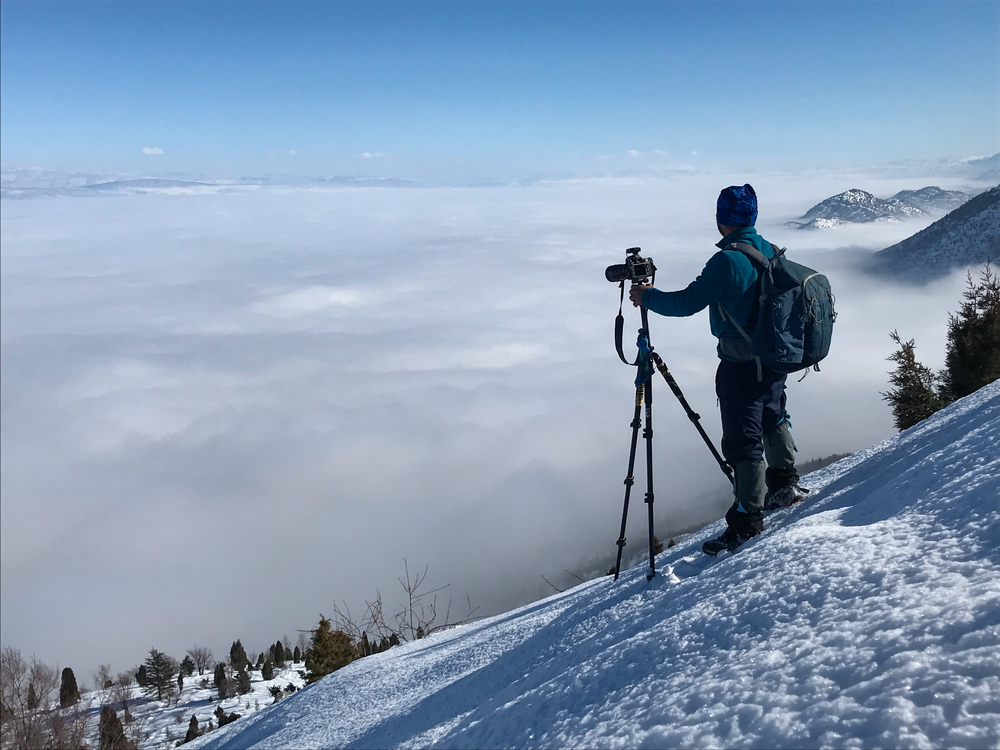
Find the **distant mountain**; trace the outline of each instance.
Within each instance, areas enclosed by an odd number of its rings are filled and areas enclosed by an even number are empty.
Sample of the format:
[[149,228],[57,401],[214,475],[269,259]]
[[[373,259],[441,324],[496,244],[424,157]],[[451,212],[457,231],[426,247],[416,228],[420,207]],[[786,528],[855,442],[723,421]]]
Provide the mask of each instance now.
[[89,190],[112,191],[131,191],[155,189],[196,187],[204,186],[209,183],[172,179],[150,178],[138,178],[136,179],[125,179],[98,183],[85,186]]
[[901,191],[892,198],[917,208],[927,214],[945,213],[957,208],[971,197],[962,191],[948,191],[935,186],[930,186],[915,191],[907,190]]
[[196,179],[147,177],[135,178],[120,175],[85,173],[63,173],[40,169],[0,170],[0,199],[28,199],[42,197],[93,197],[125,194],[136,195],[155,193],[187,194],[226,193],[252,190],[264,186],[308,187],[357,186],[404,187],[418,185],[418,181],[409,179],[352,176],[306,177],[284,176],[244,177],[233,179],[200,181]]
[[977,176],[977,181],[986,182],[995,182],[1000,181],[1000,166],[989,170]]
[[881,199],[863,190],[852,189],[827,199],[809,209],[798,221],[789,221],[787,225],[805,229],[827,228],[846,223],[867,223],[879,221],[897,221],[949,211],[959,206],[968,199],[967,195],[958,191],[947,191],[935,186],[930,186],[914,191],[903,191],[888,199]]
[[957,268],[983,265],[987,260],[1000,261],[1000,184],[968,201],[922,231],[875,254],[869,264],[869,270],[876,273],[914,281],[923,281],[942,276]]
[[923,215],[922,210],[894,198],[883,200],[863,190],[851,189],[827,199],[814,206],[801,217],[801,221],[787,222],[789,226],[812,229],[833,227],[845,223],[867,223],[877,221],[897,221]]
[[1000,153],[992,156],[978,159],[969,160],[969,166],[979,171],[975,178],[977,181],[996,182],[1000,179]]
[[[933,159],[915,159],[872,165],[866,172],[896,179],[915,179],[932,181],[942,179],[959,179],[967,181],[979,181],[1000,168],[1000,153],[987,156],[952,157]],[[995,184],[999,179],[993,178],[987,184]]]

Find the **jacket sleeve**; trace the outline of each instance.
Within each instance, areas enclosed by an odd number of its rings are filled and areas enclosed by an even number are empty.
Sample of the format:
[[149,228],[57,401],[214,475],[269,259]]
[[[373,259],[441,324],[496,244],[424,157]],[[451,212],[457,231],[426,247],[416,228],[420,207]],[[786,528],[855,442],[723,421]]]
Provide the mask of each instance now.
[[736,280],[736,271],[732,261],[726,253],[720,251],[710,258],[700,275],[683,290],[669,292],[665,292],[652,288],[646,290],[642,297],[641,304],[652,311],[665,316],[682,317],[693,315],[719,299]]

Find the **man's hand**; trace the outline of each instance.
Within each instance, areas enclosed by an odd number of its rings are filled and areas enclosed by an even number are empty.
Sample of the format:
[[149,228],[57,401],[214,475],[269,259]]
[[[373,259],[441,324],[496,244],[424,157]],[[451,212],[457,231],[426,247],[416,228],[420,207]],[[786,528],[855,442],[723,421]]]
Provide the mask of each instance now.
[[630,299],[634,307],[640,307],[642,296],[644,291],[652,287],[636,284],[630,287],[629,294]]

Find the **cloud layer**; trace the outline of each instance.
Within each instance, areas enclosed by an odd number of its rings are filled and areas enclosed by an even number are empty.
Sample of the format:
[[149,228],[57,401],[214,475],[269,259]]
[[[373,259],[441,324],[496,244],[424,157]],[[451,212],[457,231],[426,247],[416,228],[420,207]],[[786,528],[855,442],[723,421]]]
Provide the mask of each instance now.
[[[612,345],[619,290],[604,280],[603,269],[636,244],[657,261],[660,288],[679,288],[695,277],[717,241],[712,213],[719,186],[747,181],[743,175],[584,180],[496,188],[274,188],[211,194],[7,201],[2,226],[2,618],[5,643],[65,664],[133,666],[152,645],[177,656],[197,642],[222,651],[237,637],[251,650],[308,627],[340,601],[356,610],[378,590],[394,602],[403,563],[431,567],[431,581],[489,614],[551,591],[541,576],[557,582],[610,565],[620,518],[634,388]],[[856,450],[892,433],[890,414],[877,392],[885,387],[890,329],[916,339],[925,363],[941,366],[947,310],[955,308],[962,283],[955,277],[918,290],[854,276],[852,258],[909,236],[923,224],[844,227],[833,233],[800,233],[781,225],[817,201],[857,183],[880,195],[921,186],[901,179],[816,174],[753,179],[762,202],[760,231],[832,278],[840,312],[833,353],[821,372],[788,387],[795,434],[803,458]],[[665,387],[654,401],[657,526],[662,534],[722,515],[726,482]],[[652,339],[712,436],[719,436],[713,389],[714,349],[704,314],[685,320],[652,319]],[[629,540],[644,537],[644,514],[633,508]],[[627,332],[638,326],[638,314],[628,309]]]

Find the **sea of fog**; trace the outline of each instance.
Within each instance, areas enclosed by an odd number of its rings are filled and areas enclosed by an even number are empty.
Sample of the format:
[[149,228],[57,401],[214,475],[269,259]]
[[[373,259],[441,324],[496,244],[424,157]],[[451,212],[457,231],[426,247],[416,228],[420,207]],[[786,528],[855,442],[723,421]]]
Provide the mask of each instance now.
[[[223,655],[237,637],[251,651],[310,627],[337,605],[359,617],[379,590],[388,608],[402,599],[397,576],[429,565],[428,588],[451,584],[437,595],[440,620],[451,598],[451,617],[501,612],[610,567],[619,527],[634,401],[633,373],[614,354],[613,329],[620,290],[604,280],[604,269],[636,244],[658,264],[657,287],[679,289],[695,277],[718,241],[713,210],[719,188],[745,180],[743,175],[595,179],[490,187],[247,187],[3,200],[0,278],[2,625],[4,643],[66,666],[130,668],[153,646],[178,658],[197,642]],[[928,184],[915,179],[818,173],[755,177],[762,234],[831,278],[839,314],[831,356],[819,372],[789,383],[789,408],[801,459],[858,450],[894,433],[885,391],[892,330],[917,339],[919,357],[934,368],[942,366],[948,310],[956,310],[965,281],[961,274],[918,288],[867,278],[852,270],[858,258],[912,235],[931,220],[803,232],[783,225],[829,195],[857,186],[882,197]],[[725,479],[662,380],[654,388],[655,510],[660,537],[720,517],[728,503]],[[714,440],[720,435],[714,390],[715,351],[705,312],[688,319],[651,318],[651,338]],[[639,481],[630,519],[628,550],[641,553],[646,520]],[[630,353],[639,316],[626,310],[626,348]]]

